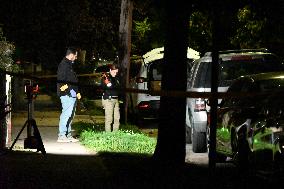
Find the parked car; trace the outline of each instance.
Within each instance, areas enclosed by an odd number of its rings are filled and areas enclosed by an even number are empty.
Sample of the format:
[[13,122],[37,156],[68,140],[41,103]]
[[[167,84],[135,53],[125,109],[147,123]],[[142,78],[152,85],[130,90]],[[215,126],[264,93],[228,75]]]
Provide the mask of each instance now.
[[266,163],[278,163],[283,161],[284,155],[284,100],[283,96],[284,92],[284,72],[274,72],[243,76],[235,80],[228,90],[228,93],[236,93],[240,94],[222,100],[220,108],[218,110],[218,118],[216,144],[216,150],[219,155],[218,157],[228,157],[240,166],[246,166],[252,163],[256,164],[265,162]]
[[[219,51],[219,81],[218,92],[226,92],[228,88],[231,84],[233,79],[243,75],[277,71],[283,70],[283,66],[279,58],[274,54],[265,49],[245,49],[241,50],[237,50]],[[186,111],[186,143],[192,143],[193,152],[199,153],[207,151],[207,137],[206,133],[208,128],[207,114],[211,108],[205,104],[208,99],[200,98],[187,98]],[[211,71],[212,57],[210,51],[202,57],[194,62],[192,68],[188,73],[187,91],[192,92],[211,92]]]
[[[142,57],[143,61],[138,69],[137,75],[133,79],[131,83],[130,81],[130,85],[133,89],[146,90],[161,90],[161,83],[162,75],[161,70],[164,63],[163,57],[164,55],[164,47],[160,47],[152,50],[146,53]],[[131,113],[132,112],[138,120],[142,120],[145,118],[150,119],[154,119],[158,118],[158,110],[160,106],[160,96],[156,96],[144,93],[134,93],[130,94],[130,99],[129,107]],[[191,62],[196,59],[200,58],[199,54],[200,53],[190,48],[188,48],[187,52],[188,68]]]

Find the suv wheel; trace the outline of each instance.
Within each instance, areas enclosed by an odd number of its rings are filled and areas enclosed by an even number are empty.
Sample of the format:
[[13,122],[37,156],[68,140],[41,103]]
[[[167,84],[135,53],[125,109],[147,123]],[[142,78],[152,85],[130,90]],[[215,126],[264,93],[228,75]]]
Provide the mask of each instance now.
[[186,130],[186,142],[187,144],[191,144],[192,142],[191,136],[192,134],[191,127],[190,127],[186,125],[185,124]]
[[206,132],[196,132],[194,128],[193,127],[192,140],[192,146],[193,152],[198,153],[208,152],[207,151],[207,139]]

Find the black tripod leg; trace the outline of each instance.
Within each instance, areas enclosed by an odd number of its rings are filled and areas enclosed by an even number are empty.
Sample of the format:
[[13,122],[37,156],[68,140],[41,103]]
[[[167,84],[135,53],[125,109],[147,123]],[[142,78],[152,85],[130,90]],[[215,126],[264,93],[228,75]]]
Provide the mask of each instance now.
[[27,121],[29,120],[27,120],[18,134],[14,141],[9,150],[11,151],[13,148],[19,137],[26,126],[29,122]]
[[33,119],[29,121],[31,121],[31,124],[34,130],[34,136],[36,137],[37,141],[37,151],[41,151],[44,156],[46,153],[42,140],[40,133],[36,124],[36,121]]

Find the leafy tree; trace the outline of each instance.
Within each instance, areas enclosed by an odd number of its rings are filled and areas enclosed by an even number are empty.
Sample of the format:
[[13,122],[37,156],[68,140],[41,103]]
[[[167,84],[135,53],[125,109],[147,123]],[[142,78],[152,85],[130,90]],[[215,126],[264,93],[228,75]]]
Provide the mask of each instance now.
[[267,48],[276,53],[283,58],[284,58],[284,37],[283,33],[284,29],[284,18],[282,14],[284,10],[284,1],[282,0],[275,0],[271,1],[261,0],[250,0],[248,4],[251,9],[251,10],[255,15],[255,19],[258,20],[265,20],[265,26],[264,24],[262,31],[261,29],[262,42],[262,46]]
[[149,23],[149,18],[147,17],[143,19],[145,20],[139,21],[132,20],[134,24],[132,37],[133,37],[132,47],[132,51],[133,51],[135,55],[136,53],[139,54],[143,53],[143,50],[141,53],[141,49],[145,49],[147,48],[146,45],[148,44],[144,42],[149,40],[146,39],[148,32],[151,31],[151,23]]
[[235,34],[231,39],[231,43],[237,47],[244,48],[258,48],[262,47],[263,43],[263,32],[264,28],[267,23],[267,19],[257,19],[256,14],[257,13],[252,12],[251,8],[248,6],[243,7],[245,8],[240,9],[237,15],[238,21],[238,27]]
[[[92,60],[93,57],[112,58],[115,56],[118,48],[118,32],[120,8],[120,1],[114,0],[97,1],[89,0],[76,1],[72,0],[53,1],[49,0],[31,0],[27,3],[21,0],[10,0],[8,1],[3,1],[0,8],[0,22],[3,23],[3,28],[5,35],[9,41],[12,41],[21,53],[21,58],[24,60],[42,64],[44,70],[54,71],[65,52],[67,46],[74,45],[87,51],[86,57],[87,61]],[[242,46],[264,46],[276,50],[281,54],[284,41],[283,36],[283,16],[280,15],[283,10],[283,0],[275,0],[271,2],[263,0],[237,1],[222,1],[223,10],[220,19],[224,28],[221,32],[223,37],[220,42],[222,49],[234,48],[238,48]],[[159,47],[164,44],[165,34],[165,26],[160,23],[164,15],[161,11],[157,11],[157,6],[161,6],[162,3],[158,1],[142,0],[135,0],[133,16],[134,24],[134,28],[132,44],[132,54],[136,54],[141,55],[153,48]],[[190,5],[194,10],[189,21],[190,25],[189,30],[189,46],[201,52],[204,52],[211,48],[211,18],[208,13],[211,9],[208,1],[200,0],[202,1],[194,1],[194,5]],[[245,14],[243,18],[237,17],[237,14]],[[246,5],[249,13],[245,11]]]
[[[15,48],[13,44],[7,41],[3,34],[2,28],[0,26],[0,82],[0,93],[1,91],[0,98],[0,126],[1,124],[0,133],[0,150],[4,150],[7,146],[6,142],[6,138],[9,134],[9,130],[7,126],[7,120],[5,119],[11,119],[11,113],[10,113],[5,109],[6,105],[11,103],[11,94],[10,87],[7,88],[7,84],[11,84],[7,81],[7,77],[5,72],[2,71],[5,71],[14,72],[18,71],[18,66],[13,64],[13,61],[12,56]],[[8,94],[4,91],[7,91],[8,89]]]
[[82,16],[83,19],[77,21],[76,27],[77,27],[76,34],[78,42],[84,48],[90,53],[89,60],[93,56],[96,58],[114,59],[117,54],[118,48],[118,38],[120,7],[120,1],[110,0],[104,1],[88,1],[89,3]]
[[101,2],[88,0],[80,1],[71,0],[53,1],[48,0],[42,1],[32,0],[28,3],[18,0],[4,1],[0,9],[0,20],[4,25],[4,31],[10,41],[13,41],[17,47],[22,53],[20,59],[42,64],[44,70],[55,71],[59,62],[64,54],[67,46],[76,46],[87,51],[87,58],[90,59],[95,55],[108,56],[108,52],[112,52],[116,50],[118,41],[119,10],[119,2],[114,0],[109,0]]
[[283,58],[284,48],[283,49],[284,39],[283,35],[284,25],[284,21],[283,16],[279,16],[284,9],[283,1],[279,0],[274,0],[273,2],[261,0],[252,0],[242,4],[242,7],[238,11],[236,15],[237,20],[234,26],[236,32],[232,36],[230,39],[232,44],[236,47],[241,48],[254,48],[265,47],[274,52]]
[[[164,18],[164,11],[165,10],[161,9],[162,5],[159,1],[155,0],[156,1],[146,0],[134,0],[133,20],[134,26],[133,25],[132,42],[132,54],[137,55],[141,55],[145,53],[154,48],[160,47],[164,45],[165,33],[165,25],[161,23]],[[139,39],[143,36],[142,40]]]
[[212,46],[212,20],[209,19],[209,17],[208,13],[204,13],[200,11],[195,11],[191,14],[189,22],[189,46],[194,49],[202,53],[209,51]]
[[63,24],[59,24],[63,22],[59,15],[61,6],[56,2],[51,3],[50,1],[40,1],[32,0],[27,3],[23,1],[15,0],[10,1],[5,1],[5,5],[1,9],[2,16],[1,17],[4,27],[4,31],[8,39],[14,43],[17,48],[21,53],[21,57],[16,57],[24,61],[28,61],[36,63],[42,63],[44,69],[54,69],[56,66],[55,61],[56,63],[57,57],[56,59],[57,52],[60,46],[67,46],[64,42],[65,40],[62,29]]
[[3,32],[1,27],[0,30],[0,69],[3,70],[10,71],[14,71],[18,70],[18,66],[14,64],[13,65],[13,61],[12,56],[15,48],[13,44],[5,40],[7,39],[3,36]]

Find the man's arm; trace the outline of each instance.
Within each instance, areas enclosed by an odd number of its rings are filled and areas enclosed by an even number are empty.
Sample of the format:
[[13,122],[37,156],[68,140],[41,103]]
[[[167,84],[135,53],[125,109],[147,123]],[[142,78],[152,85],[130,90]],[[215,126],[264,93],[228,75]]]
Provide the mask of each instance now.
[[65,65],[67,64],[64,64],[60,63],[58,68],[57,75],[57,81],[58,79],[57,83],[58,81],[60,91],[65,91],[68,87],[69,86],[65,83],[63,82],[66,81],[67,77],[66,73],[66,69],[67,69]]

